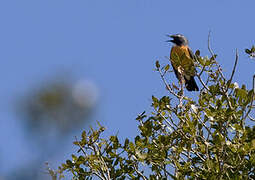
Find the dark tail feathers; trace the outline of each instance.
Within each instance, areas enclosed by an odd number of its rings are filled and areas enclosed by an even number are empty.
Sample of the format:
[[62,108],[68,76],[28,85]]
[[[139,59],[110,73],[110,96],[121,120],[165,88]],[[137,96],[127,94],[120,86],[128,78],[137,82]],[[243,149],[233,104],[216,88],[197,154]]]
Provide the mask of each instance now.
[[194,76],[191,76],[190,79],[191,80],[187,80],[185,77],[185,85],[188,91],[199,91],[199,89],[195,81]]

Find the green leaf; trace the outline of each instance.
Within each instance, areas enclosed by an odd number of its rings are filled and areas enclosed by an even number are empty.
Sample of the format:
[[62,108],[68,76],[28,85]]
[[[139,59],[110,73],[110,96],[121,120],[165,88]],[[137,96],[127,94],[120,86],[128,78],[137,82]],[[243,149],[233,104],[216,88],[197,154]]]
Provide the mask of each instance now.
[[215,60],[217,56],[215,53],[210,59],[211,60]]
[[72,160],[75,161],[77,160],[77,158],[73,153],[72,155]]
[[156,97],[152,96],[153,104],[151,105],[155,108],[157,108],[159,105],[159,101]]
[[154,103],[158,103],[158,99],[154,96],[152,96],[152,99]]
[[205,63],[205,66],[211,65],[213,62],[211,60],[207,60]]
[[87,135],[86,136],[86,131],[83,131],[82,134],[82,138],[85,139],[86,139]]
[[245,49],[245,51],[247,54],[251,54],[251,51],[249,49]]
[[200,56],[200,51],[198,49],[195,53],[195,54],[197,57]]
[[66,160],[66,165],[69,165],[67,166],[72,167],[73,165],[72,161],[70,160]]
[[156,64],[156,68],[159,69],[160,67],[159,61],[157,59]]
[[251,53],[254,53],[255,51],[255,46],[253,45],[251,49]]
[[129,144],[129,139],[126,138],[125,140],[124,147],[122,148],[127,148]]
[[168,71],[170,67],[170,65],[168,63],[165,67],[165,71]]

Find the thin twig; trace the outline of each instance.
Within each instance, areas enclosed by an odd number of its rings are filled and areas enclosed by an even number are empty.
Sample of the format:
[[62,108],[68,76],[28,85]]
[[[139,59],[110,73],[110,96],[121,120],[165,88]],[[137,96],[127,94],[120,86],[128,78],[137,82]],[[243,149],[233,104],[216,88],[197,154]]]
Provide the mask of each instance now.
[[248,110],[246,114],[242,120],[245,120],[248,116],[250,112],[253,107],[254,98],[255,90],[255,75],[253,75],[253,90],[251,102]]
[[[169,113],[169,118],[172,124],[173,124],[177,129],[178,127],[174,122],[171,115]],[[170,122],[169,121],[169,123],[170,123]]]
[[171,178],[171,174],[166,170],[166,164],[162,165],[165,167],[158,166],[164,171],[164,175],[166,179],[169,175]]
[[255,95],[255,74],[253,77],[253,92]]
[[210,46],[210,41],[211,31],[209,31],[208,36],[208,49],[210,53],[213,58],[213,60],[215,60],[214,57],[215,54],[213,52]]
[[232,81],[236,68],[238,60],[239,55],[238,57],[238,52],[236,48],[236,55],[235,62],[232,72],[229,82],[229,83],[228,85],[226,90],[227,92]]
[[248,116],[251,121],[255,121],[255,118],[254,118],[249,115]]
[[215,63],[218,68],[220,74],[224,81],[226,81],[226,80],[222,72],[222,68],[220,66],[215,60],[215,55],[211,48],[210,43],[211,30],[210,32],[209,30],[208,37],[208,49],[212,57],[212,59]]
[[175,129],[171,124],[166,118],[166,117],[163,116],[162,113],[159,113],[160,116],[164,119],[167,124],[171,127],[172,131],[176,130]]
[[203,86],[208,92],[209,90],[209,89],[203,81],[200,76],[200,74],[198,74],[196,75]]
[[162,72],[160,68],[158,68],[158,70],[160,74],[161,78],[163,81],[169,92],[175,96],[180,99],[182,97],[180,96],[173,91],[173,90],[166,81]]
[[[81,145],[77,139],[76,135],[75,137],[76,141],[81,150],[85,156],[88,156],[85,150],[82,145]],[[104,175],[103,173],[102,176],[96,172],[95,171],[93,172],[91,172],[102,180],[106,180],[105,176]],[[88,163],[88,165],[91,169],[93,171],[93,170],[92,166]]]
[[200,71],[199,76],[201,76],[203,72],[204,71],[206,66],[205,65],[204,63],[202,70],[201,68],[201,73]]
[[195,151],[192,147],[190,151],[190,152],[196,155],[204,162],[205,162],[205,160],[197,151],[196,153],[196,149]]
[[147,180],[147,179],[138,169],[137,164],[134,165],[134,169],[137,173],[137,174],[143,178],[143,180]]
[[[228,94],[224,89],[224,87],[222,87],[222,92],[225,94],[222,94],[226,96],[226,100],[228,105],[231,110],[233,109],[233,108],[229,99],[230,99]],[[235,117],[235,116],[234,115],[234,117]]]
[[181,96],[179,100],[179,106],[182,107],[183,103],[182,103],[184,96],[184,86],[185,82],[184,78],[183,73],[180,73],[181,79],[180,83],[181,81]]
[[85,150],[81,144],[79,142],[76,136],[75,135],[75,139],[78,145],[85,156],[87,156],[87,154]]
[[206,125],[200,118],[197,114],[197,113],[194,112],[194,114],[195,114],[197,118],[200,122],[205,128],[212,137],[212,134],[210,130]]
[[99,155],[99,159],[100,159],[102,164],[106,170],[103,170],[102,171],[103,175],[105,173],[103,171],[106,171],[106,177],[107,175],[106,179],[109,180],[111,180],[109,169],[105,161],[104,161],[102,153],[101,153],[99,145],[95,142],[96,143],[93,143],[92,147],[94,150],[95,154],[98,153]]

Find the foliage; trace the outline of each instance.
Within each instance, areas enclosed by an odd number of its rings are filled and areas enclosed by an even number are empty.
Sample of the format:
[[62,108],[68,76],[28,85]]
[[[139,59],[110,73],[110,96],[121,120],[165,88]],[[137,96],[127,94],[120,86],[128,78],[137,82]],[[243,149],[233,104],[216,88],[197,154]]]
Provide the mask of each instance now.
[[[167,88],[169,95],[159,98],[152,96],[152,103],[153,111],[149,116],[144,112],[139,115],[136,119],[139,123],[138,127],[141,134],[136,136],[134,140],[127,139],[122,143],[116,135],[109,138],[103,138],[102,134],[105,128],[98,124],[99,128],[96,130],[91,128],[88,132],[83,132],[80,140],[76,140],[74,143],[79,149],[77,155],[73,154],[71,159],[66,161],[59,169],[59,173],[71,171],[73,179],[91,179],[96,176],[100,179],[186,179],[255,179],[255,135],[254,118],[251,117],[251,112],[254,107],[254,87],[250,91],[244,84],[239,88],[237,83],[232,82],[238,60],[237,53],[235,63],[230,79],[225,77],[220,66],[216,60],[216,55],[209,49],[211,53],[211,57],[201,57],[199,51],[196,52],[196,58],[197,76],[202,85],[202,89],[193,99],[184,95],[175,84],[169,85],[164,77],[170,72],[170,66],[168,65],[162,67],[158,60],[156,63],[156,68]],[[254,76],[253,81],[254,86]]]
[[250,58],[254,58],[255,56],[255,46],[253,45],[251,49],[245,49],[245,52],[248,54]]

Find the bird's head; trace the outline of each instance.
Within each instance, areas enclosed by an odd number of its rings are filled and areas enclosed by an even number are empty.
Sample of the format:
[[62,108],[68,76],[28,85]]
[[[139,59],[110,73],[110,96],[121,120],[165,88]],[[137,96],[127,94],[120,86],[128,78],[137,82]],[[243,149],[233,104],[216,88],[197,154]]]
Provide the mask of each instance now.
[[171,42],[177,45],[178,46],[187,46],[188,45],[188,41],[186,37],[181,34],[177,34],[173,35],[166,35],[171,38],[173,39],[167,41],[167,42]]

